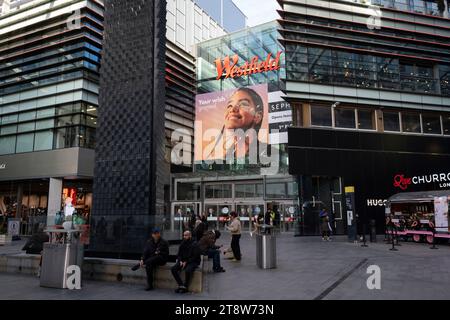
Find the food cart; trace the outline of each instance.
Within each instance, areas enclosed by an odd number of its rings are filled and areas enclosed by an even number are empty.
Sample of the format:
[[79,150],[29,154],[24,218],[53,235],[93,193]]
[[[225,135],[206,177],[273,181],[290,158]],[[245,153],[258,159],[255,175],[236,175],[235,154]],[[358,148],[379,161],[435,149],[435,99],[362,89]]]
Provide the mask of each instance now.
[[450,198],[450,190],[440,190],[436,191],[401,193],[397,194],[389,198],[386,205],[386,222],[395,228],[388,228],[387,233],[393,234],[406,240],[411,239],[415,242],[427,242],[431,244],[437,239],[448,241],[450,237],[449,212]]

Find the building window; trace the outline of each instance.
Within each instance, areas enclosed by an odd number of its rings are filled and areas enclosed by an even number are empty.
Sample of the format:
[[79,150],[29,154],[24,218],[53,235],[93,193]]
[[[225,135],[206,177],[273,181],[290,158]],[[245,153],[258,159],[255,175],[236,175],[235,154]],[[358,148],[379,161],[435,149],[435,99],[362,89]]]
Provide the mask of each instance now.
[[387,131],[399,132],[400,130],[399,113],[397,112],[383,112],[384,126],[384,130]]
[[200,198],[200,184],[198,183],[177,183],[177,198],[176,200],[182,201],[186,201],[199,200]]
[[256,197],[263,197],[264,195],[264,188],[263,184],[256,184]]
[[18,135],[17,138],[16,153],[20,153],[29,152],[33,151],[34,139],[34,133],[28,133],[30,134],[26,134]]
[[18,132],[20,133],[24,132],[33,131],[35,130],[35,122],[26,122],[28,123],[23,123],[18,125]]
[[445,115],[442,117],[443,131],[444,135],[450,135],[450,115]]
[[45,120],[37,121],[36,124],[36,130],[40,130],[44,129],[53,128],[54,126],[54,120],[52,119],[48,119],[50,120]]
[[25,121],[34,120],[36,117],[36,111],[32,111],[32,112],[21,113],[19,116],[19,121]]
[[401,118],[402,116],[402,130],[403,132],[412,133],[421,133],[421,128],[420,115],[418,114],[406,113],[402,113]]
[[231,198],[232,196],[232,185],[230,184],[218,184],[216,185],[206,185],[205,188],[205,198],[212,199]]
[[287,191],[288,197],[293,198],[297,198],[298,196],[298,184],[295,182],[290,182],[288,183],[287,184]]
[[256,186],[255,184],[236,184],[235,187],[235,197],[238,198],[254,198],[256,194],[255,190]]
[[358,114],[358,127],[359,129],[370,130],[376,130],[375,113],[373,110],[357,110]]
[[433,66],[424,66],[405,63],[401,62],[400,65],[400,79],[401,89],[406,91],[419,92],[425,92],[427,93],[436,92],[436,82],[433,77]]
[[95,147],[95,129],[87,127],[80,127],[80,147],[94,149]]
[[16,123],[18,118],[18,115],[16,114],[12,115],[7,115],[2,117],[2,119],[1,124],[3,125],[12,123]]
[[356,128],[355,111],[355,109],[341,108],[335,108],[335,126],[341,128]]
[[277,199],[278,198],[286,198],[286,196],[285,183],[269,183],[267,184],[266,185],[266,198],[273,198]]
[[1,137],[0,140],[0,155],[13,154],[15,151],[16,140],[16,136],[11,136],[7,137]]
[[441,125],[440,116],[436,115],[422,115],[423,131],[423,133],[428,134],[442,134],[441,129]]
[[69,148],[74,147],[78,147],[78,136],[79,128],[77,127],[66,127],[68,128],[57,129],[55,132],[54,143],[55,141],[55,149]]
[[450,66],[444,65],[440,65],[439,67],[440,83],[441,89],[441,93],[442,95],[449,96],[450,94]]
[[414,11],[420,13],[425,13],[425,2],[422,0],[413,0],[414,6]]
[[36,151],[47,150],[51,150],[53,145],[53,132],[50,130],[42,132],[36,132],[35,137],[34,146],[34,150]]
[[2,126],[0,131],[1,135],[13,134],[17,133],[17,125],[12,125],[10,126]]
[[331,127],[332,125],[332,119],[331,108],[326,106],[311,106],[311,124],[315,126],[322,126]]

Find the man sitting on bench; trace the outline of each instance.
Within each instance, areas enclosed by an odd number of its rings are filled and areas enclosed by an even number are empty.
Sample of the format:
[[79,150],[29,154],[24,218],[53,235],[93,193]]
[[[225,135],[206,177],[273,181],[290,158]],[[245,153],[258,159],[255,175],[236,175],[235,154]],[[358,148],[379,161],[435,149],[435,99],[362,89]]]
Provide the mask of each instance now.
[[146,291],[153,290],[153,270],[158,266],[162,266],[166,264],[168,260],[169,256],[169,246],[168,242],[161,238],[160,230],[158,228],[154,228],[152,232],[152,237],[146,244],[140,263],[131,268],[134,272],[140,268],[145,267],[147,276],[147,284]]
[[207,231],[203,236],[198,242],[198,246],[201,253],[202,254],[207,256],[213,260],[213,272],[218,273],[225,272],[225,268],[221,267],[220,258],[220,250],[221,246],[216,245],[216,240],[220,238],[221,233],[217,230],[213,230],[211,231]]
[[[183,234],[183,240],[180,246],[178,251],[176,264],[170,269],[179,287],[176,291],[176,293],[184,293],[188,292],[188,288],[194,272],[200,263],[200,254],[196,242],[192,240],[192,235],[190,231],[185,231]],[[185,271],[185,279],[184,284],[180,276],[181,271]]]

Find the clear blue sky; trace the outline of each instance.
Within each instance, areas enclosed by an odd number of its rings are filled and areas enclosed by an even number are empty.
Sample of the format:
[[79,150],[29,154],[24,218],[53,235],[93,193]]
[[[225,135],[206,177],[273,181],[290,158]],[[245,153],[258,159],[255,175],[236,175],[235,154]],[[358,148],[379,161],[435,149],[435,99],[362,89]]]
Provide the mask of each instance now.
[[279,16],[275,9],[280,9],[280,8],[276,0],[233,0],[238,7],[247,15],[248,19],[248,25],[252,26],[271,21],[279,18]]

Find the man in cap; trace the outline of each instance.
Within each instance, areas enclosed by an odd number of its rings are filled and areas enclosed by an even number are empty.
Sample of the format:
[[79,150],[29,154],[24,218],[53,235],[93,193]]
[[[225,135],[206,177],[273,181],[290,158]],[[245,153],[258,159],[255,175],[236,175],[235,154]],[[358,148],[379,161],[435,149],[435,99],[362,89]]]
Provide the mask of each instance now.
[[146,244],[139,264],[133,267],[132,270],[136,270],[141,267],[145,267],[147,276],[147,284],[146,291],[153,290],[153,272],[155,267],[164,265],[167,263],[169,256],[169,245],[167,241],[161,238],[161,234],[159,228],[154,228],[152,231],[151,239],[148,240]]

